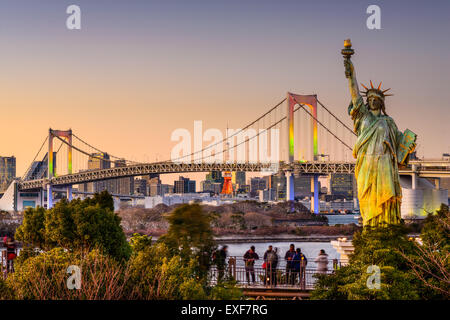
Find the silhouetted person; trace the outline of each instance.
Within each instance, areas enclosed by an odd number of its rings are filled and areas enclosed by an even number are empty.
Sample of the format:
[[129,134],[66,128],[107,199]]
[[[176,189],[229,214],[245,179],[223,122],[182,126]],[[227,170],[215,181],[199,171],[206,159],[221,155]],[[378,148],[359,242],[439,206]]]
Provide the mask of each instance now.
[[277,249],[273,249],[272,245],[270,245],[264,255],[264,259],[266,266],[266,275],[264,281],[265,284],[273,285],[277,285],[276,272],[278,262],[278,258]]
[[252,283],[255,283],[255,276],[254,267],[255,261],[259,259],[258,255],[255,251],[255,247],[251,246],[249,250],[244,254],[245,267],[246,273],[246,278],[249,285],[250,283],[250,275],[252,279]]
[[12,272],[14,272],[14,260],[17,256],[17,252],[16,243],[13,236],[8,237],[5,244],[6,246],[6,251],[7,269],[7,273]]
[[286,253],[285,255],[286,265],[286,283],[289,284],[293,284],[294,282],[294,278],[295,276],[293,272],[294,272],[294,268],[293,259],[296,253],[294,244],[290,244],[290,248],[289,249]]
[[223,280],[224,274],[226,267],[227,250],[228,246],[224,245],[220,250],[216,251],[214,259],[216,261],[214,261],[217,267],[218,273],[218,282],[220,282]]

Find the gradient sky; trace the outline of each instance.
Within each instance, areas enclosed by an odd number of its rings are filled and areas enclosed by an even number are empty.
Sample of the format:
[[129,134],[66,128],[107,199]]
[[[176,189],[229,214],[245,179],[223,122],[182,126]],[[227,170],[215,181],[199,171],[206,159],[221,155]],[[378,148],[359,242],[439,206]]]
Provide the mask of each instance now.
[[[178,127],[192,130],[193,120],[203,120],[204,127],[239,128],[281,100],[288,91],[303,94],[318,94],[318,98],[350,126],[351,121],[346,112],[350,97],[340,52],[345,38],[351,38],[356,52],[353,58],[359,82],[383,81],[383,87],[391,87],[395,95],[387,99],[387,113],[395,119],[400,131],[409,128],[418,134],[418,156],[438,157],[444,152],[450,152],[450,136],[448,128],[450,121],[450,1],[321,1],[233,1],[158,1],[0,0],[1,71],[0,76],[0,156],[15,155],[17,159],[17,174],[21,175],[33,158],[49,128],[62,129],[71,128],[87,141],[114,154],[141,161],[166,160],[174,143],[170,141],[170,133]],[[66,7],[71,4],[80,5],[82,12],[82,28],[79,32],[66,29]],[[367,30],[365,10],[371,3],[381,6],[381,30]]]

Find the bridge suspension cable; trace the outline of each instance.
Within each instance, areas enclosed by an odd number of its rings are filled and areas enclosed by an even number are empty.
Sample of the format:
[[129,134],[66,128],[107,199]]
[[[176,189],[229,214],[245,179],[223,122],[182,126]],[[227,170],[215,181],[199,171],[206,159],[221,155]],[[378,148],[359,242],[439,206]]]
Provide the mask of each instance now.
[[316,99],[319,104],[332,116],[340,123],[349,131],[354,135],[356,136],[356,133],[346,125],[334,114],[327,108],[317,99]]
[[36,160],[38,156],[42,150],[42,149],[47,141],[48,141],[48,137],[46,136],[41,146],[29,166],[25,172],[22,177],[22,179],[25,179],[31,169],[33,164]]
[[[71,148],[92,158],[107,162],[111,163],[115,163],[115,161],[101,157],[96,156],[77,147],[68,143],[66,140],[58,136],[53,136],[56,138],[66,145],[71,147]],[[122,160],[129,161],[122,158],[117,158]],[[135,164],[139,164],[139,162],[134,162]]]
[[304,104],[302,104],[298,103],[300,107],[298,107],[293,111],[295,112],[301,107],[305,112],[319,124],[328,132],[350,150],[353,150],[353,148],[349,146],[332,132],[321,122],[315,117],[306,109]]
[[[231,138],[237,135],[250,127],[269,114],[274,110],[275,110],[286,101],[286,98],[285,98],[277,104],[268,111],[258,118],[236,132],[229,136],[213,144],[211,144],[204,148],[200,150],[194,152],[188,155],[185,155],[174,159],[163,161],[164,162],[175,162],[177,161],[185,158],[194,156],[195,154],[202,153],[203,155],[203,151],[207,150],[217,145],[222,144],[227,141]],[[197,159],[198,160],[202,160],[206,157],[201,157],[203,158]],[[255,137],[254,135],[254,137],[247,139],[249,140]],[[230,147],[232,148],[228,148],[228,149],[232,149],[235,147]],[[223,154],[226,151],[222,151]],[[277,124],[281,122],[280,120]],[[260,134],[256,135],[257,136]]]
[[[86,141],[77,136],[76,134],[72,133],[72,136],[76,138],[79,141],[89,147],[95,150],[100,153],[107,153],[86,142]],[[112,158],[114,158],[120,160],[124,160],[131,163],[139,163],[139,162],[126,159],[122,157],[118,157],[113,155],[109,153],[107,154]],[[105,160],[104,158],[103,160]]]

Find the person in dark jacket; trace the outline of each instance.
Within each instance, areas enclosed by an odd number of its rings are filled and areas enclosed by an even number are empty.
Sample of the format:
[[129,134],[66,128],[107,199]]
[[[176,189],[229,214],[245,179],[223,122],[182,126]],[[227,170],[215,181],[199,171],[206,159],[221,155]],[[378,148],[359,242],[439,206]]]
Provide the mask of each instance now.
[[220,250],[216,251],[214,258],[214,263],[216,264],[218,272],[218,282],[221,282],[223,279],[226,266],[227,251],[228,247],[227,245],[224,245]]
[[270,245],[268,249],[265,253],[264,255],[264,259],[266,274],[264,281],[264,284],[268,284],[276,286],[277,282],[276,272],[278,263],[278,259],[277,248],[273,249],[272,245]]
[[7,268],[7,272],[14,272],[14,260],[17,256],[17,252],[16,243],[13,236],[8,237],[5,244],[6,246],[6,254]]
[[251,246],[249,250],[244,254],[244,258],[246,274],[246,278],[249,285],[250,283],[250,274],[251,276],[253,285],[255,282],[255,274],[254,267],[255,261],[259,259],[258,255],[255,251],[255,247]]
[[290,248],[289,249],[286,253],[285,255],[286,265],[286,283],[289,284],[293,284],[294,282],[294,276],[295,278],[293,267],[293,259],[296,253],[294,244],[290,244]]
[[297,248],[296,252],[293,258],[293,268],[294,280],[292,284],[296,284],[295,283],[298,277],[301,281],[300,277],[301,265],[302,258],[302,254],[300,248]]
[[307,262],[307,260],[306,256],[302,253],[300,248],[297,248],[295,258],[294,256],[295,264],[295,281],[298,275],[300,287],[305,290],[305,282],[306,278],[305,274]]

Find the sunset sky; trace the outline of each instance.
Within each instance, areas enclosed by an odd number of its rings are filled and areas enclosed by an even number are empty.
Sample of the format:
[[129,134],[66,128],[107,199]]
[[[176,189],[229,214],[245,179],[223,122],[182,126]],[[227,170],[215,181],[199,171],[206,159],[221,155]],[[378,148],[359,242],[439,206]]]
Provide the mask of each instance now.
[[[392,87],[393,96],[386,99],[386,110],[395,120],[400,130],[409,128],[418,134],[418,156],[440,157],[443,152],[450,152],[450,79],[450,1],[323,1],[242,1],[166,1],[60,0],[46,1],[0,0],[1,71],[0,76],[0,156],[17,156],[17,174],[21,175],[33,158],[49,128],[62,129],[70,128],[91,143],[114,154],[141,161],[166,160],[175,143],[170,141],[171,132],[178,128],[192,129],[194,120],[203,120],[204,127],[225,128],[227,124],[238,129],[284,98],[287,91],[303,94],[314,94],[350,126],[352,121],[346,113],[350,98],[341,55],[344,39],[351,38],[356,53],[353,58],[359,82],[383,81],[383,87]],[[66,25],[66,9],[71,3],[81,6],[82,30],[67,30]],[[381,30],[369,30],[366,26],[366,7],[377,3],[381,8]]]

